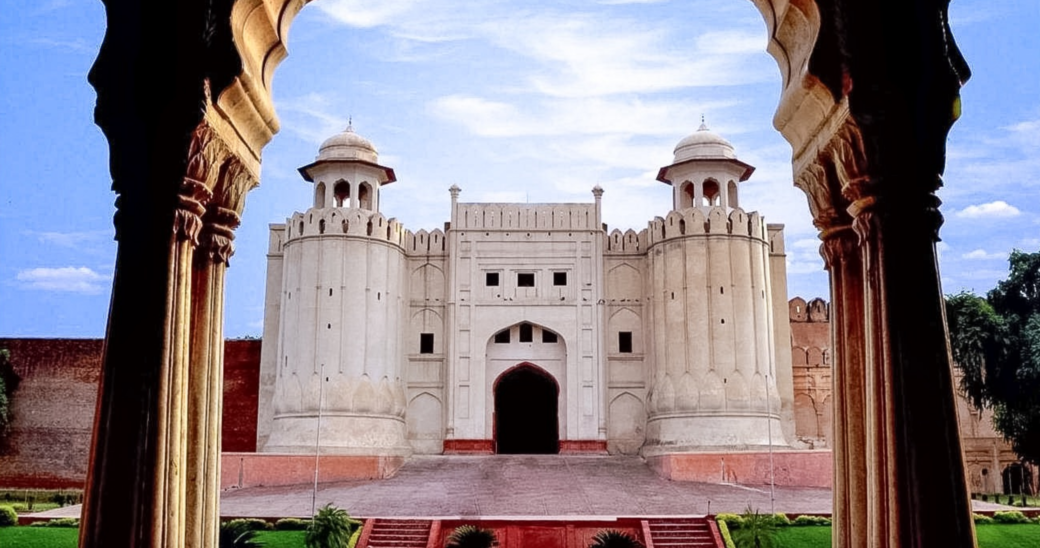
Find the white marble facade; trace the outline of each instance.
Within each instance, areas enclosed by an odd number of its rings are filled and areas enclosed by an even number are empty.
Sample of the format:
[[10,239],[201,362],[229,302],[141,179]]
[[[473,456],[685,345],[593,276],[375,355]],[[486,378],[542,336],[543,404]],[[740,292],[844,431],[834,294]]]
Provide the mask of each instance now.
[[[754,169],[736,158],[732,145],[703,126],[676,146],[674,164],[661,169],[657,179],[674,187],[672,210],[639,231],[607,231],[601,219],[602,188],[594,187],[592,202],[551,204],[465,203],[453,185],[451,218],[445,230],[411,232],[379,212],[379,192],[396,178],[392,169],[379,165],[375,147],[350,129],[325,141],[315,162],[299,170],[314,187],[314,207],[270,228],[257,447],[264,452],[313,452],[321,422],[321,451],[340,454],[387,455],[500,450],[516,428],[503,401],[522,401],[523,411],[548,428],[554,450],[645,454],[758,449],[770,442],[780,446],[793,435],[792,386],[782,225],[767,225],[758,213],[740,210],[738,186]],[[532,390],[510,399],[505,390]],[[534,384],[518,384],[522,370]]]

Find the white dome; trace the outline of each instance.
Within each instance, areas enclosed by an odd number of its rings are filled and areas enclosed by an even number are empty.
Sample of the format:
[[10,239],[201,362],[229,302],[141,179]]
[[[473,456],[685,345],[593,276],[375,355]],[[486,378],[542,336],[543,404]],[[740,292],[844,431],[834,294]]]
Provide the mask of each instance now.
[[680,141],[674,149],[674,164],[695,159],[737,159],[733,145],[717,134],[709,130],[703,122],[698,130]]
[[349,124],[345,131],[329,138],[321,144],[317,160],[362,160],[376,164],[378,157],[378,152],[370,141],[355,133]]

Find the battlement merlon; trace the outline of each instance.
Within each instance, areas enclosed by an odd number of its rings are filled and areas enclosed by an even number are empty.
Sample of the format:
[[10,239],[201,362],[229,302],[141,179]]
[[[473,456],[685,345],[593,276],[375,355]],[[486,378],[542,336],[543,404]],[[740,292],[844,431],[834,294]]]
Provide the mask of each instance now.
[[489,231],[508,230],[590,230],[605,231],[602,222],[601,203],[602,189],[597,186],[592,191],[595,197],[594,203],[462,203],[458,202],[459,188],[453,185],[450,190],[452,197],[452,213],[450,227],[455,230],[476,229]]

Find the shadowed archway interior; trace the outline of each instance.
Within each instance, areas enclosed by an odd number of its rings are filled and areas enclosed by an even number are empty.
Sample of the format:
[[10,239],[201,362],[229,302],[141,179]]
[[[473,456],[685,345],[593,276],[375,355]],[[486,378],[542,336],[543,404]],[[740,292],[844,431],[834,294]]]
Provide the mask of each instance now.
[[549,374],[534,365],[522,364],[502,374],[496,382],[494,389],[495,413],[495,440],[496,452],[500,454],[555,454],[559,452],[558,400],[559,386]]

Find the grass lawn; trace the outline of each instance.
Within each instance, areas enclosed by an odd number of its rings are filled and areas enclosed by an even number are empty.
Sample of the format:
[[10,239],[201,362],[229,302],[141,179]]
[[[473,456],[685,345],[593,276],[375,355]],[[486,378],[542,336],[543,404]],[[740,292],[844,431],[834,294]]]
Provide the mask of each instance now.
[[979,548],[1034,548],[1040,545],[1040,525],[1034,524],[989,524],[976,526],[976,534]]
[[[1040,525],[1032,524],[1018,524],[1014,525],[1000,524],[991,524],[976,526],[976,531],[979,548],[1035,548],[1040,546]],[[831,527],[809,526],[807,527],[786,527],[779,530],[777,536],[777,548],[829,548],[831,544]]]
[[256,538],[266,548],[304,548],[305,531],[265,531],[259,533]]
[[78,529],[74,528],[19,527],[2,527],[0,531],[0,547],[7,548],[76,548],[78,541]]
[[831,545],[831,526],[791,526],[778,529],[777,538],[777,548],[829,548]]

